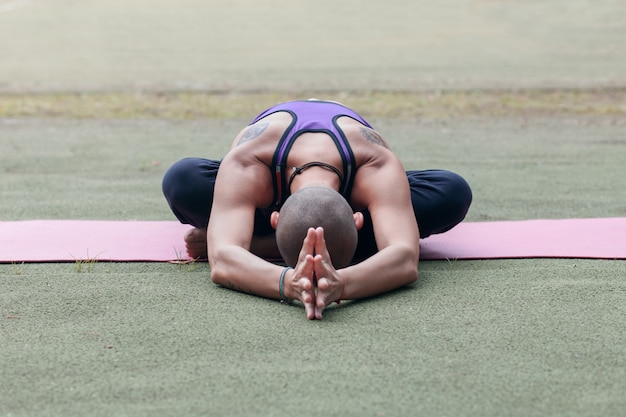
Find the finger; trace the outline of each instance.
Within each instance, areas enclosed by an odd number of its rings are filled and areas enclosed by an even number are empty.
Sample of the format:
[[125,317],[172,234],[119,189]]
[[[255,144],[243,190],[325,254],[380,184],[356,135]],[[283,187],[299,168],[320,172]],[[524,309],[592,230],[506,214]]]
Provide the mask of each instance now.
[[326,306],[331,303],[327,302],[329,294],[331,290],[331,285],[328,279],[324,277],[318,279],[317,285],[318,291],[315,302],[317,307],[322,308],[326,307]]
[[324,234],[324,229],[321,227],[319,227],[314,230],[315,236],[315,253],[320,255],[326,259],[329,259],[330,257],[325,241]]
[[316,306],[314,313],[314,315],[315,319],[320,320],[324,319],[323,318],[323,312],[324,308],[320,308]]
[[339,303],[341,299],[343,291],[341,285],[341,283],[332,281],[325,277],[323,277],[318,280],[318,290],[316,296],[316,307],[321,310],[322,310],[333,302]]
[[314,317],[315,305],[314,299],[313,297],[309,292],[303,291],[301,296],[301,300],[305,308],[305,313],[306,311],[307,318],[311,319]]
[[315,242],[316,240],[315,229],[309,228],[305,237],[303,243],[299,256],[299,260],[303,260],[306,255],[313,255],[313,251],[315,250]]
[[315,260],[313,256],[307,253],[301,263],[301,267],[298,268],[298,273],[299,277],[304,277],[308,278],[312,281],[315,270]]
[[298,286],[301,294],[310,293],[312,293],[314,288],[312,283],[310,279],[306,278],[301,278],[298,282]]
[[319,254],[314,257],[314,270],[315,274],[318,279],[332,275],[333,271],[332,263],[326,258]]
[[318,289],[322,291],[326,291],[330,286],[329,280],[325,278],[320,278],[322,279],[318,280]]
[[[306,255],[304,259],[300,259],[293,269],[293,271],[289,276],[289,278],[284,280],[284,293],[288,298],[302,300],[302,290],[309,290],[313,287],[311,283],[313,279],[315,265],[314,258],[310,255]],[[309,282],[308,286],[303,283]]]
[[316,299],[315,290],[313,282],[314,258],[310,255],[306,255],[303,263],[299,269],[298,279],[294,282],[294,286],[298,293],[298,297],[304,306],[307,317],[310,320],[315,318],[315,303]]
[[315,294],[313,285],[310,280],[306,278],[299,279],[299,287],[301,288],[300,297],[301,301],[304,305],[306,314],[308,319],[312,319],[315,318]]

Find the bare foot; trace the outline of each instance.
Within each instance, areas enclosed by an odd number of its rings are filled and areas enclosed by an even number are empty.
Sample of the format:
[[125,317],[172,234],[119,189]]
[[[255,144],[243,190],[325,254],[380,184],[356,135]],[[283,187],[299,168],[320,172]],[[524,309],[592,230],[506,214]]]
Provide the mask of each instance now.
[[199,228],[194,228],[186,232],[184,238],[186,244],[187,254],[193,259],[207,259],[207,230]]

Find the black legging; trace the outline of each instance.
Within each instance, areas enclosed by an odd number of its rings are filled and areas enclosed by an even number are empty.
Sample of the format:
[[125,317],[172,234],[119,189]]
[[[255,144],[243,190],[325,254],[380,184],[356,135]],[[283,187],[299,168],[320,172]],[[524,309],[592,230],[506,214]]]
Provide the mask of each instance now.
[[[472,192],[467,182],[460,175],[444,170],[406,171],[410,187],[413,207],[421,238],[447,231],[462,221],[465,217],[472,201]],[[212,206],[214,187],[220,161],[197,158],[185,158],[172,165],[164,176],[162,186],[165,197],[171,209],[180,222],[200,228],[206,228]],[[364,210],[365,223],[359,234],[358,245],[355,257],[360,258],[366,257],[376,252],[376,246],[371,219],[368,212]],[[256,214],[254,234],[261,235],[273,232],[269,221],[270,210],[258,209]]]

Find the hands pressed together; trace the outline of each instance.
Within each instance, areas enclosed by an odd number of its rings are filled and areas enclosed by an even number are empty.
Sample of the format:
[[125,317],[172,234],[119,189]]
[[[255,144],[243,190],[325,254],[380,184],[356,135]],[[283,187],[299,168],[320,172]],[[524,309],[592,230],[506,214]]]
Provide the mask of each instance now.
[[322,313],[326,306],[334,302],[339,302],[343,295],[344,284],[332,263],[324,238],[323,228],[319,227],[315,229],[310,228],[307,233],[297,263],[292,271],[287,274],[284,281],[284,293],[288,298],[301,301],[304,305],[308,320],[322,319]]

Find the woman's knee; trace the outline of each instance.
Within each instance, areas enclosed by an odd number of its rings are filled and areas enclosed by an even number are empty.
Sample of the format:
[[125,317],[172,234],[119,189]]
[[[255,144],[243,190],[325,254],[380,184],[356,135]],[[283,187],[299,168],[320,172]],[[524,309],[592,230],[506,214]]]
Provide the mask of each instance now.
[[427,170],[425,171],[413,171],[407,173],[410,183],[413,206],[418,224],[423,237],[426,237],[431,234],[441,233],[449,230],[464,219],[472,202],[472,191],[466,180],[458,174],[444,170]]
[[450,171],[442,171],[442,182],[440,185],[444,190],[445,197],[441,203],[440,211],[443,217],[440,226],[434,229],[431,233],[442,233],[451,229],[459,223],[464,220],[469,210],[473,197],[471,188],[466,180],[462,176]]
[[174,163],[165,173],[162,182],[162,190],[168,202],[172,202],[197,198],[199,193],[206,192],[209,188],[212,191],[219,166],[219,162],[198,158],[193,158],[189,157],[180,160]]
[[450,171],[444,171],[445,173],[444,177],[447,179],[447,186],[448,204],[456,209],[460,217],[459,222],[463,219],[467,213],[472,202],[473,196],[471,188],[467,181],[462,176]]
[[199,158],[185,158],[173,164],[164,175],[162,183],[163,193],[171,210],[182,223],[190,224],[196,227],[206,227],[212,204],[215,181],[220,162]]

